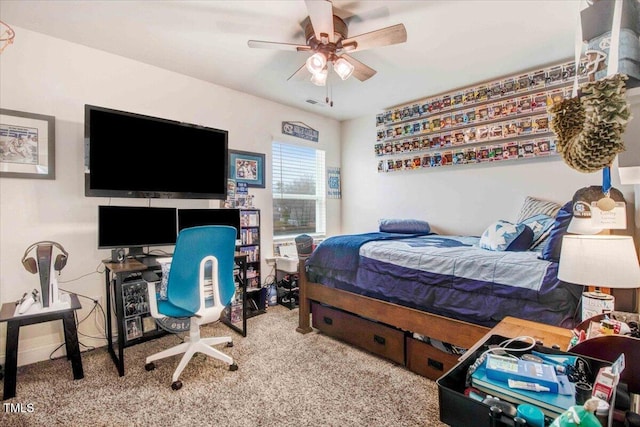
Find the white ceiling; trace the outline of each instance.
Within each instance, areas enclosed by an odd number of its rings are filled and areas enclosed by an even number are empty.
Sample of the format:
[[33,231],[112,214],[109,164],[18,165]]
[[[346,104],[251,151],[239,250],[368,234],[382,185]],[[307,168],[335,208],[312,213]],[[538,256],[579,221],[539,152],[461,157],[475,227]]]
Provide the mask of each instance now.
[[[407,32],[407,42],[353,53],[353,57],[378,71],[375,76],[363,83],[353,78],[343,82],[332,72],[330,95],[334,103],[333,108],[325,104],[327,90],[306,81],[286,81],[304,62],[309,53],[248,48],[248,39],[305,44],[301,23],[308,14],[303,0],[172,1],[166,0],[127,1],[71,0],[60,1],[0,0],[0,19],[17,29],[14,44],[6,49],[20,49],[20,27],[119,55],[257,96],[340,120],[375,114],[386,108],[528,69],[572,58],[580,5],[580,0],[479,0],[365,1],[333,0],[333,6],[354,17],[349,22],[349,37],[403,22]],[[317,105],[308,104],[307,99],[319,101]]]

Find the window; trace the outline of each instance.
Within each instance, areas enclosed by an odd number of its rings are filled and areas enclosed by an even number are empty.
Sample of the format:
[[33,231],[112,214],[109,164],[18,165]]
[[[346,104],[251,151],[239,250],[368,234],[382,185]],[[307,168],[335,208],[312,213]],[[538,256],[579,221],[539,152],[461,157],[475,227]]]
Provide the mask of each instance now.
[[272,169],[273,221],[274,237],[293,236],[301,234],[316,234],[325,232],[325,151],[316,149],[273,141],[272,146]]

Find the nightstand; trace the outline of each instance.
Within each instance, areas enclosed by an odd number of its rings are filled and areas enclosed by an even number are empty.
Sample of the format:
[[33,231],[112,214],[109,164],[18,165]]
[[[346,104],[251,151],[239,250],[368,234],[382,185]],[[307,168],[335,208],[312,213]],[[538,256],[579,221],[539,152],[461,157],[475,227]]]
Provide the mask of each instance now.
[[16,396],[16,383],[19,330],[21,326],[29,325],[56,320],[63,320],[64,334],[67,358],[71,360],[73,375],[75,381],[84,377],[74,312],[82,307],[76,294],[70,294],[70,307],[59,310],[49,310],[31,314],[16,315],[16,303],[12,302],[3,304],[0,310],[0,322],[7,322],[5,375],[3,401]]
[[512,338],[522,336],[530,336],[543,345],[550,348],[556,348],[563,351],[567,351],[571,339],[573,335],[571,330],[564,328],[549,325],[508,316],[506,317],[492,329],[459,359],[464,360],[466,355],[473,354],[477,348],[483,345],[491,336],[496,335]]

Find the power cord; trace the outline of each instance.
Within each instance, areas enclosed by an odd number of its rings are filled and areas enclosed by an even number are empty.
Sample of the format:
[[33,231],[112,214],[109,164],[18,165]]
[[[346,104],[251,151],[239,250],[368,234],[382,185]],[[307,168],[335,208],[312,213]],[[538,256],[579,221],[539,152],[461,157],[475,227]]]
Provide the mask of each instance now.
[[[75,292],[60,288],[60,290],[69,294],[73,293],[79,297],[91,301],[93,305],[90,311],[83,318],[78,319],[77,311],[74,311],[74,317],[78,336],[86,337],[86,338],[98,340],[107,340],[105,331],[106,323],[106,314],[103,307],[97,299]],[[102,332],[102,336],[93,336],[85,334],[80,331],[80,325],[93,315],[94,319],[97,320],[99,312],[101,313],[102,325],[96,322],[95,324],[98,331]],[[91,351],[96,348],[93,346],[89,346],[78,340],[80,346],[84,347],[87,351]],[[48,358],[53,359],[53,354],[61,348],[65,344],[63,343],[53,350]]]

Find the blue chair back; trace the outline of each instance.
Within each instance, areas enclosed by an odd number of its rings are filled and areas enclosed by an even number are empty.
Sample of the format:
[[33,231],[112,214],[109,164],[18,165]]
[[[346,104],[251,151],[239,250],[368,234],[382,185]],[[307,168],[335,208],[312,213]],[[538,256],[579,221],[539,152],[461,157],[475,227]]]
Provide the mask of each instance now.
[[195,313],[200,307],[199,274],[201,260],[207,256],[215,256],[218,261],[218,281],[220,297],[222,305],[227,305],[232,299],[235,289],[233,274],[236,234],[236,229],[229,226],[200,226],[181,230],[178,236],[174,252],[167,284],[167,298],[170,303],[185,310]]

